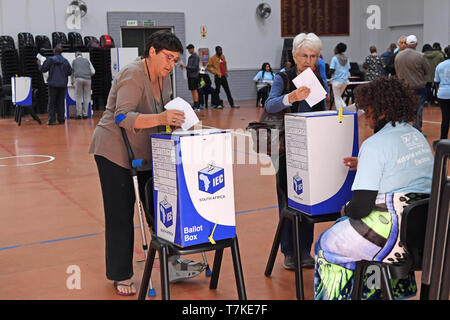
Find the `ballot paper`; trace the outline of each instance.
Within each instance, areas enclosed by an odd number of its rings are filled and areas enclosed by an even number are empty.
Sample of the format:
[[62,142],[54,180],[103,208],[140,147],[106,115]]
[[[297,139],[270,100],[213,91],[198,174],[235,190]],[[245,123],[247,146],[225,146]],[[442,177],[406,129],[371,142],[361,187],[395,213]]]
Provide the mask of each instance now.
[[192,108],[190,104],[183,99],[179,97],[177,97],[169,102],[163,107],[167,110],[176,110],[183,111],[185,115],[185,121],[182,125],[181,128],[184,130],[188,130],[199,122],[199,120],[196,114]]
[[320,82],[315,75],[311,68],[308,68],[293,80],[294,85],[298,88],[303,87],[307,87],[311,90],[310,94],[306,99],[306,101],[309,105],[311,107],[315,105],[327,97],[327,93]]
[[36,58],[40,60],[41,64],[43,64],[45,62],[46,58],[39,53],[38,53],[36,57]]

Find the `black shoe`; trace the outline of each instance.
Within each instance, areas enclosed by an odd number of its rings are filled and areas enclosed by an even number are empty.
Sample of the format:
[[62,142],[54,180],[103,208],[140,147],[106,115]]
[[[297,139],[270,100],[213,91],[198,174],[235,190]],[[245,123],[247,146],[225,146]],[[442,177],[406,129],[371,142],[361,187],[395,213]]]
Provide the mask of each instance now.
[[88,116],[82,116],[83,119],[88,119]]
[[65,123],[65,121],[58,121],[60,125],[64,125]]
[[48,121],[47,124],[48,125],[56,125],[56,122],[52,122]]
[[[292,256],[286,255],[285,258],[283,266],[286,270],[295,270],[295,266],[294,257]],[[313,268],[315,264],[315,260],[310,256],[309,255],[301,258],[302,261],[301,264],[303,268]]]
[[82,116],[78,115],[80,116],[76,116],[76,120],[81,120],[82,118]]
[[240,106],[239,105],[235,105],[235,104],[230,107],[232,108],[240,108]]

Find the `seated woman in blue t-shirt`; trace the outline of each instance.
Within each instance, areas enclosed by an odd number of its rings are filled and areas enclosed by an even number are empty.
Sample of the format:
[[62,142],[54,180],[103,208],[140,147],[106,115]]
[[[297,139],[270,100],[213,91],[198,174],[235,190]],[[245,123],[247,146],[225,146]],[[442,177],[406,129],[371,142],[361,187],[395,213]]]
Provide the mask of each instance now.
[[[370,126],[376,132],[362,144],[358,158],[346,158],[343,165],[348,166],[352,170],[357,169],[355,180],[352,187],[354,197],[343,209],[345,216],[337,221],[334,225],[320,236],[315,246],[316,263],[315,270],[315,298],[319,300],[350,299],[353,285],[353,274],[356,262],[361,260],[378,261],[389,263],[401,262],[406,252],[399,242],[399,233],[403,208],[411,202],[428,196],[431,191],[432,174],[434,161],[429,144],[421,133],[409,124],[415,120],[419,106],[419,101],[412,91],[397,77],[379,78],[369,84],[358,87],[355,91],[356,108],[364,111]],[[413,271],[408,277],[395,283],[393,287],[393,292],[396,299],[408,297],[416,294],[417,289]],[[364,286],[363,299],[379,299],[381,290]]]
[[275,76],[272,71],[270,64],[266,62],[262,65],[261,69],[256,75],[253,80],[257,83],[257,101],[261,101],[261,107],[263,108],[265,105],[265,101],[267,100],[270,90],[270,88]]

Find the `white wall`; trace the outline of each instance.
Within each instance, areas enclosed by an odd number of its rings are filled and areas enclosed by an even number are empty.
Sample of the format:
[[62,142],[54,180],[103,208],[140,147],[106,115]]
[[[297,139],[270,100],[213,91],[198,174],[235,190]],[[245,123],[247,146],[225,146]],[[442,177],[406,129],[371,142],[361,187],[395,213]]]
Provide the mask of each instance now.
[[[216,45],[221,45],[228,60],[230,69],[259,69],[262,63],[267,61],[277,68],[280,62],[283,41],[281,37],[280,8],[280,0],[263,0],[272,6],[272,14],[268,19],[263,21],[256,17],[255,10],[261,0],[209,0],[205,1],[193,0],[129,0],[123,1],[85,0],[88,7],[88,14],[83,18],[80,32],[83,36],[90,35],[99,36],[107,33],[106,13],[117,11],[172,12],[184,12],[186,24],[186,43],[192,43],[197,47],[208,47],[213,54]],[[380,53],[384,52],[391,42],[396,42],[400,35],[416,34],[419,39],[419,46],[423,44],[424,32],[427,41],[432,43],[435,35],[443,35],[439,38],[443,46],[448,45],[450,24],[449,20],[450,0],[350,0],[350,35],[346,37],[322,37],[324,48],[322,53],[327,63],[331,59],[335,45],[341,41],[347,43],[348,47],[347,53],[352,61],[361,62],[368,53],[369,45],[376,45]],[[0,34],[9,34],[17,40],[17,32],[29,32],[34,35],[43,34],[50,37],[53,31],[71,32],[67,29],[65,9],[70,0],[0,0]],[[381,9],[381,30],[371,30],[367,28],[366,21],[369,16],[366,12],[368,5],[378,5]],[[207,25],[207,39],[200,39],[200,25]]]

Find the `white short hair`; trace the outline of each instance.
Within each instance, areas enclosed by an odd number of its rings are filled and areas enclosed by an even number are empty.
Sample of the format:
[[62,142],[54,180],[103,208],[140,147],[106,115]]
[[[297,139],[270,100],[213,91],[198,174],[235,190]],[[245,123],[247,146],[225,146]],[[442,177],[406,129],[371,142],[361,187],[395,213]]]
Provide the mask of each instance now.
[[307,34],[305,33],[301,33],[296,36],[293,41],[293,48],[292,52],[294,56],[300,48],[307,48],[312,50],[318,53],[318,54],[321,52],[322,48],[322,42],[318,36],[316,34],[312,33]]

